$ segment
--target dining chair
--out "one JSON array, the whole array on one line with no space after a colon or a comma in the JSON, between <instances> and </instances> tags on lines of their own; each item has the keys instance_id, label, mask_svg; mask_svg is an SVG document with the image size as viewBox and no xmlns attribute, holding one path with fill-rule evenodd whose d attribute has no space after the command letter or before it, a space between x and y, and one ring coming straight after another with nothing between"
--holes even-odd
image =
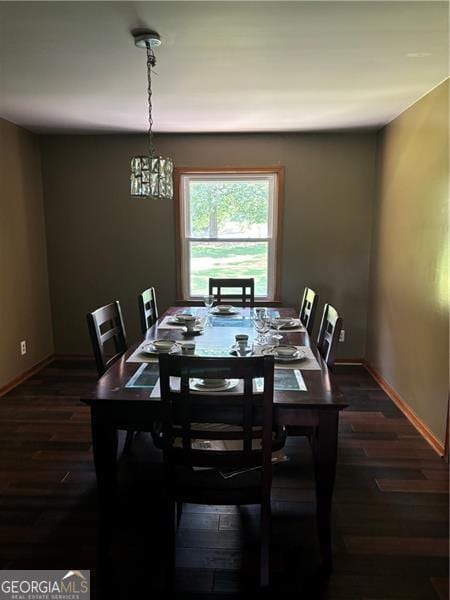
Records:
<instances>
[{"instance_id":1,"label":"dining chair","mask_svg":"<svg viewBox=\"0 0 450 600\"><path fill-rule=\"evenodd\" d=\"M226 303L235 302L244 305L254 305L254 278L209 278L209 294L214 295L217 303L220 304L224 302ZM228 289L235 288L233 289L240 288L241 292L222 293L222 288Z\"/></svg>"},{"instance_id":2,"label":"dining chair","mask_svg":"<svg viewBox=\"0 0 450 600\"><path fill-rule=\"evenodd\" d=\"M274 432L272 415L274 371L273 357L229 358L190 357L164 354L159 356L163 436L163 452L168 496L167 513L168 524L167 555L168 582L173 581L175 568L175 506L184 503L226 505L260 504L260 525L261 535L260 558L260 585L266 587L269 581L269 544L271 509L272 451L283 447L285 439L282 431ZM231 392L199 392L191 389L197 379L240 379L239 386ZM265 381L263 391L255 391L254 380L257 376ZM180 378L179 389L171 388L170 377ZM236 475L228 476L237 471Z\"/></svg>"},{"instance_id":3,"label":"dining chair","mask_svg":"<svg viewBox=\"0 0 450 600\"><path fill-rule=\"evenodd\" d=\"M154 325L158 318L158 313L155 289L154 287L150 287L138 295L139 315L140 313L141 330L144 336L145 336L149 328Z\"/></svg>"},{"instance_id":4,"label":"dining chair","mask_svg":"<svg viewBox=\"0 0 450 600\"><path fill-rule=\"evenodd\" d=\"M336 356L337 347L342 328L343 320L339 315L334 307L327 303L325 305L317 342L317 349L329 368L333 368Z\"/></svg>"},{"instance_id":5,"label":"dining chair","mask_svg":"<svg viewBox=\"0 0 450 600\"><path fill-rule=\"evenodd\" d=\"M324 310L317 343L317 347L321 356L331 370L334 365L336 352L343 321L334 308L330 304L326 304ZM293 425L286 428L288 436L307 436L311 444L316 428L309 426L299 426Z\"/></svg>"},{"instance_id":6,"label":"dining chair","mask_svg":"<svg viewBox=\"0 0 450 600\"><path fill-rule=\"evenodd\" d=\"M317 308L319 296L309 287L305 287L302 301L300 309L299 317L301 321L305 327L311 337L314 324L315 316Z\"/></svg>"},{"instance_id":7,"label":"dining chair","mask_svg":"<svg viewBox=\"0 0 450 600\"><path fill-rule=\"evenodd\" d=\"M112 364L116 362L128 349L125 328L119 301L115 301L87 314L87 320L89 332L99 378L102 377ZM134 431L127 431L126 439L124 447L124 452L128 452L131 448L134 435ZM108 342L112 343L115 352L111 357L107 352L106 346Z\"/></svg>"}]
</instances>

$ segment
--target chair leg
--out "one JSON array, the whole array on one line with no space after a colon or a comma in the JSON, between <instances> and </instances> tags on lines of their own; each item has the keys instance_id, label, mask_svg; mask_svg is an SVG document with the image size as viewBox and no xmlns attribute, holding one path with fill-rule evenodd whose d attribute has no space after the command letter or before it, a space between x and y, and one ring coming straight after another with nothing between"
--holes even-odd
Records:
<instances>
[{"instance_id":1,"label":"chair leg","mask_svg":"<svg viewBox=\"0 0 450 600\"><path fill-rule=\"evenodd\" d=\"M167 521L166 549L165 574L165 586L168 591L172 590L174 586L176 551L176 541L175 537L176 533L175 526L175 501L171 498L167 498L167 509L166 513Z\"/></svg>"},{"instance_id":2,"label":"chair leg","mask_svg":"<svg viewBox=\"0 0 450 600\"><path fill-rule=\"evenodd\" d=\"M269 559L270 553L270 536L271 514L271 507L270 496L268 499L264 499L261 505L261 540L260 563L260 588L268 588L269 584L269 573L270 563Z\"/></svg>"},{"instance_id":3,"label":"chair leg","mask_svg":"<svg viewBox=\"0 0 450 600\"><path fill-rule=\"evenodd\" d=\"M133 442L134 436L135 431L127 431L126 438L123 451L124 454L129 454L131 450Z\"/></svg>"},{"instance_id":4,"label":"chair leg","mask_svg":"<svg viewBox=\"0 0 450 600\"><path fill-rule=\"evenodd\" d=\"M176 512L177 524L177 528L179 528L180 523L182 515L183 505L183 503L179 501L177 501L176 506Z\"/></svg>"}]
</instances>

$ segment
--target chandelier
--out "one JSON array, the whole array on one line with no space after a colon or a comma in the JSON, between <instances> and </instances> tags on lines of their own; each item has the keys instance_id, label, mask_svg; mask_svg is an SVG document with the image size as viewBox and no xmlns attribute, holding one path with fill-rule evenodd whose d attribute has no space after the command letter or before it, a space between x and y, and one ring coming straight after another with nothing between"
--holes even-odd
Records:
<instances>
[{"instance_id":1,"label":"chandelier","mask_svg":"<svg viewBox=\"0 0 450 600\"><path fill-rule=\"evenodd\" d=\"M156 156L153 140L152 95L151 82L152 68L157 64L153 49L161 45L160 37L158 33L149 30L141 31L133 35L137 47L146 49L147 57L148 101L148 144L148 156L136 156L131 159L131 187L130 191L132 196L160 199L173 199L173 183L172 179L173 167L173 162L171 158Z\"/></svg>"}]
</instances>

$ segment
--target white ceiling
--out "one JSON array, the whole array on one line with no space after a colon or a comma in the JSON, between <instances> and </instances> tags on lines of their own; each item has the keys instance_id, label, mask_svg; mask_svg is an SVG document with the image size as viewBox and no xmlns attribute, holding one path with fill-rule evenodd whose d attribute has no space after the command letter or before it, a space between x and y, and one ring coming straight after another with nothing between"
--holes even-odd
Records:
<instances>
[{"instance_id":1,"label":"white ceiling","mask_svg":"<svg viewBox=\"0 0 450 600\"><path fill-rule=\"evenodd\" d=\"M378 127L387 123L448 75L448 6L446 2L302 2L166 2L0 2L0 116L37 132L138 132L146 130L146 77L145 52L135 48L129 30L138 27L151 27L160 33L163 43L156 52L158 61L153 86L155 131L169 132L302 131Z\"/></svg>"}]
</instances>

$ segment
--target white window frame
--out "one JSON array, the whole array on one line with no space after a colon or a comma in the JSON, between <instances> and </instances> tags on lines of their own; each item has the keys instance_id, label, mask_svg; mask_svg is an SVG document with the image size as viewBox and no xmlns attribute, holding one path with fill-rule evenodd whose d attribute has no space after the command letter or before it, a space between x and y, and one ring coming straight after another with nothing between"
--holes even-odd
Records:
<instances>
[{"instance_id":1,"label":"white window frame","mask_svg":"<svg viewBox=\"0 0 450 600\"><path fill-rule=\"evenodd\" d=\"M277 258L278 248L279 212L280 200L279 196L280 182L280 174L279 169L267 169L261 170L229 171L225 169L212 172L192 171L187 170L179 174L179 183L178 187L179 199L179 240L180 262L179 284L182 300L198 301L203 297L190 294L190 246L193 242L212 243L217 242L234 244L245 242L255 243L268 242L268 263L267 267L268 285L267 296L255 296L255 301L272 302L277 300L278 288ZM195 181L207 181L215 181L268 181L269 185L268 228L267 237L218 238L202 237L195 237L191 235L190 226L190 214L188 207L190 196L190 182Z\"/></svg>"}]
</instances>

